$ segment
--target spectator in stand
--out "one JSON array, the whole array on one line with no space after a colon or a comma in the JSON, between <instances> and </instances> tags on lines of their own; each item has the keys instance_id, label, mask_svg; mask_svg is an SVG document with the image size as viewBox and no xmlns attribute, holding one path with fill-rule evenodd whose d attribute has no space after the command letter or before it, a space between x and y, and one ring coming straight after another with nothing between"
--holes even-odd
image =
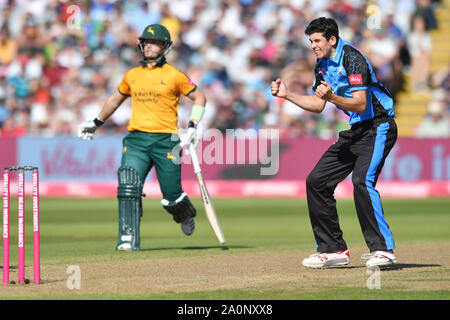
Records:
<instances>
[{"instance_id":1,"label":"spectator in stand","mask_svg":"<svg viewBox=\"0 0 450 320\"><path fill-rule=\"evenodd\" d=\"M444 109L444 104L438 101L433 100L428 107L428 114L425 118L422 123L418 128L416 136L420 138L450 138L450 123L449 119L445 116Z\"/></svg>"},{"instance_id":2,"label":"spectator in stand","mask_svg":"<svg viewBox=\"0 0 450 320\"><path fill-rule=\"evenodd\" d=\"M365 36L363 46L365 52L367 52L369 60L372 62L377 78L381 82L386 84L386 87L390 89L394 86L395 78L393 66L393 63L397 56L399 49L395 40L387 35L386 30L382 28L372 30L368 29L365 32Z\"/></svg>"},{"instance_id":3,"label":"spectator in stand","mask_svg":"<svg viewBox=\"0 0 450 320\"><path fill-rule=\"evenodd\" d=\"M404 67L410 65L410 56L409 51L407 47L406 39L405 35L401 29L396 23L394 19L394 12L390 11L386 15L382 23L382 28L384 28L386 32L386 36L393 40L396 45L396 53L393 59L391 64L392 70L392 76L391 81L387 81L386 85L389 86L389 89L393 96L395 101L395 97L403 88L403 71Z\"/></svg>"},{"instance_id":4,"label":"spectator in stand","mask_svg":"<svg viewBox=\"0 0 450 320\"><path fill-rule=\"evenodd\" d=\"M18 52L27 54L32 55L43 52L44 45L48 40L46 35L43 31L41 25L40 27L34 16L28 13L25 17L23 25L22 30L18 36L17 39Z\"/></svg>"},{"instance_id":5,"label":"spectator in stand","mask_svg":"<svg viewBox=\"0 0 450 320\"><path fill-rule=\"evenodd\" d=\"M428 91L428 81L430 65L430 56L432 48L432 40L425 27L425 19L421 16L415 16L412 23L413 27L412 33L409 34L407 42L411 58L411 67L410 71L413 88L414 91L418 93L423 93Z\"/></svg>"},{"instance_id":6,"label":"spectator in stand","mask_svg":"<svg viewBox=\"0 0 450 320\"><path fill-rule=\"evenodd\" d=\"M9 29L7 25L4 25L0 30L0 66L8 65L16 58L17 52L17 44L16 42L10 35Z\"/></svg>"},{"instance_id":7,"label":"spectator in stand","mask_svg":"<svg viewBox=\"0 0 450 320\"><path fill-rule=\"evenodd\" d=\"M425 23L425 30L430 31L438 28L436 19L433 7L430 0L417 0L417 4L416 11L415 10L414 16L420 16L424 19Z\"/></svg>"},{"instance_id":8,"label":"spectator in stand","mask_svg":"<svg viewBox=\"0 0 450 320\"><path fill-rule=\"evenodd\" d=\"M0 137L14 137L21 136L25 134L26 134L26 127L10 115L6 118L2 124L2 126L0 129Z\"/></svg>"}]
</instances>

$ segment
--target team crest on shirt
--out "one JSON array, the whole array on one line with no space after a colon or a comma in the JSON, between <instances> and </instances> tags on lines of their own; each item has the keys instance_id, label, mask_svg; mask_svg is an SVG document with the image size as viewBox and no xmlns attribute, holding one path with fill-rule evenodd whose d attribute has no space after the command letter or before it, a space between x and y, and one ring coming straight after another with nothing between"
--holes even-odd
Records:
<instances>
[{"instance_id":1,"label":"team crest on shirt","mask_svg":"<svg viewBox=\"0 0 450 320\"><path fill-rule=\"evenodd\" d=\"M176 156L175 158L169 151L167 154L167 158L172 160L176 160Z\"/></svg>"}]
</instances>

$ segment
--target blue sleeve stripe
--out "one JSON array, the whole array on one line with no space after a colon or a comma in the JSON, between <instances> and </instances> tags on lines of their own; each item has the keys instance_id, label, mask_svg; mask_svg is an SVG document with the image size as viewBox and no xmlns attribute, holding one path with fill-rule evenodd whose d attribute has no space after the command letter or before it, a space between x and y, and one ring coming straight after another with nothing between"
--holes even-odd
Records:
<instances>
[{"instance_id":1,"label":"blue sleeve stripe","mask_svg":"<svg viewBox=\"0 0 450 320\"><path fill-rule=\"evenodd\" d=\"M356 87L348 87L349 90L353 92L354 91L366 90L369 88L366 86L360 86Z\"/></svg>"}]
</instances>

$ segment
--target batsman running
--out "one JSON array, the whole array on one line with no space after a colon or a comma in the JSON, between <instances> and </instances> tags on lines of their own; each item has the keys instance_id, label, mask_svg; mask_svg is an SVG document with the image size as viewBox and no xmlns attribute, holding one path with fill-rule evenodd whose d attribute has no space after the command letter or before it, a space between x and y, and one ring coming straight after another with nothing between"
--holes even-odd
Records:
<instances>
[{"instance_id":1,"label":"batsman running","mask_svg":"<svg viewBox=\"0 0 450 320\"><path fill-rule=\"evenodd\" d=\"M124 137L121 164L118 170L118 189L119 231L116 249L125 251L140 250L140 223L143 210L142 206L143 186L148 173L154 166L163 197L162 204L165 210L172 215L175 222L180 223L183 234L190 235L194 232L196 211L189 198L182 190L181 181L181 161L173 161L181 154L171 154L179 142L182 148L189 148L190 144L198 144L199 137L196 128L204 113L206 101L205 95L185 74L166 62L166 56L172 44L170 33L163 25L153 24L146 27L138 39L138 49L142 56L141 65L128 71L123 78L116 92L109 97L95 120L84 121L79 128L79 137L88 140L93 139L95 132L129 96L132 100L132 111L128 126L128 135ZM180 137L181 141L172 139L172 134L178 134L178 117L177 113L181 94L192 100L194 104L192 108L188 129Z\"/></svg>"}]
</instances>

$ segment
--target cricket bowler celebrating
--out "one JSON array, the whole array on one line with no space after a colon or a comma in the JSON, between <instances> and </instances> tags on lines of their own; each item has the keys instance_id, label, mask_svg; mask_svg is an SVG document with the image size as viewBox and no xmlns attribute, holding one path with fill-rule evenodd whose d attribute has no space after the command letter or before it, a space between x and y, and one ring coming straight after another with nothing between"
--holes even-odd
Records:
<instances>
[{"instance_id":1,"label":"cricket bowler celebrating","mask_svg":"<svg viewBox=\"0 0 450 320\"><path fill-rule=\"evenodd\" d=\"M323 155L307 178L306 182L307 198L310 218L318 252L304 259L302 263L305 267L320 268L335 265L344 265L350 263L350 255L339 224L334 195L334 191L338 184L351 173L354 187L354 200L358 217L366 243L372 253L366 263L367 268L395 265L393 236L385 219L379 193L375 188L377 180L385 161L397 138L397 128L394 119L393 100L389 92L376 78L370 63L364 55L348 42L339 37L337 24L333 19L321 17L312 21L305 30L317 59L315 70L315 79L312 90L314 95L305 96L290 91L280 79L272 82L271 88L273 96L284 98L308 111L318 113L322 112L328 100L349 116L350 129L339 133L339 138Z\"/></svg>"},{"instance_id":2,"label":"cricket bowler celebrating","mask_svg":"<svg viewBox=\"0 0 450 320\"><path fill-rule=\"evenodd\" d=\"M128 126L129 133L123 140L121 165L118 171L118 193L119 229L117 250L140 250L140 222L142 215L142 194L144 182L149 171L154 167L163 197L162 205L170 213L186 235L190 235L194 232L196 211L181 185L181 163L172 161L181 154L172 154L174 148L180 142L171 140L172 134L178 133L177 112L181 93L194 101L188 128L185 134L180 136L182 148L187 148L192 143L198 142L199 138L196 132L196 128L204 113L206 99L203 93L186 75L167 63L165 57L172 44L170 34L164 26L159 24L153 24L146 27L139 38L138 48L143 58L139 67L133 68L126 73L116 92L109 97L96 119L83 122L79 128L79 137L88 140L93 140L96 129L102 125L129 96L132 100L132 111Z\"/></svg>"}]
</instances>

